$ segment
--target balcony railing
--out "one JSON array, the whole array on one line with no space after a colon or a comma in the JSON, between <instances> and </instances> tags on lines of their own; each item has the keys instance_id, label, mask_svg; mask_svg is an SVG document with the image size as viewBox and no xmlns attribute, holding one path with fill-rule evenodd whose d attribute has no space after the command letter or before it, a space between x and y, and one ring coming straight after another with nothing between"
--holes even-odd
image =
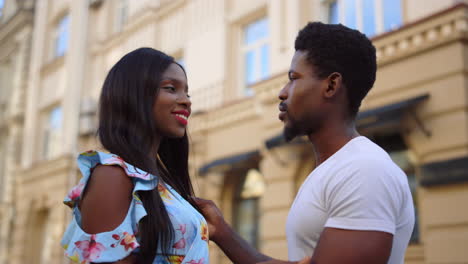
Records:
<instances>
[{"instance_id":1,"label":"balcony railing","mask_svg":"<svg viewBox=\"0 0 468 264\"><path fill-rule=\"evenodd\" d=\"M377 51L377 60L379 65L383 65L408 56L457 40L461 38L467 38L468 28L468 17L467 15L468 5L462 3L427 17L421 20L405 25L398 30L387 33L376 37L372 39Z\"/></svg>"}]
</instances>

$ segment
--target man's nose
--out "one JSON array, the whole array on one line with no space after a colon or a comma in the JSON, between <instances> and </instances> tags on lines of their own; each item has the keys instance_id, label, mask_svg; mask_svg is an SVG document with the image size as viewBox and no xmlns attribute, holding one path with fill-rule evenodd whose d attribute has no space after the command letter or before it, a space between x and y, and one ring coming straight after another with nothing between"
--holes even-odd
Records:
<instances>
[{"instance_id":1,"label":"man's nose","mask_svg":"<svg viewBox=\"0 0 468 264\"><path fill-rule=\"evenodd\" d=\"M285 86L281 89L279 93L278 98L282 101L286 100L288 96L287 91L287 85Z\"/></svg>"}]
</instances>

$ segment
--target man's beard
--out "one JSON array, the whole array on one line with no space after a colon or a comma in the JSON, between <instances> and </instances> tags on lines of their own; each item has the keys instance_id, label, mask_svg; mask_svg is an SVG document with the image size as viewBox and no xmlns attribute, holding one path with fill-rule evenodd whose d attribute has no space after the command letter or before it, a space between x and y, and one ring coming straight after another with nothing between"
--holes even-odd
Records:
<instances>
[{"instance_id":1,"label":"man's beard","mask_svg":"<svg viewBox=\"0 0 468 264\"><path fill-rule=\"evenodd\" d=\"M288 117L290 125L289 126L287 125L284 126L283 136L286 142L290 142L292 140L296 137L302 134L297 122L294 120L289 116Z\"/></svg>"}]
</instances>

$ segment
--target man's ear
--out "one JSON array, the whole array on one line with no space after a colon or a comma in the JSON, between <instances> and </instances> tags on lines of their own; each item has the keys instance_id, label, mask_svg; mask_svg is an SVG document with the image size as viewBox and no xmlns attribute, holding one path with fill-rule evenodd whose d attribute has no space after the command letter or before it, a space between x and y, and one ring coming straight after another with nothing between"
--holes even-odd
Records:
<instances>
[{"instance_id":1,"label":"man's ear","mask_svg":"<svg viewBox=\"0 0 468 264\"><path fill-rule=\"evenodd\" d=\"M325 80L327 86L324 94L325 98L331 99L332 98L336 96L340 91L342 87L342 76L341 74L337 72L332 72Z\"/></svg>"}]
</instances>

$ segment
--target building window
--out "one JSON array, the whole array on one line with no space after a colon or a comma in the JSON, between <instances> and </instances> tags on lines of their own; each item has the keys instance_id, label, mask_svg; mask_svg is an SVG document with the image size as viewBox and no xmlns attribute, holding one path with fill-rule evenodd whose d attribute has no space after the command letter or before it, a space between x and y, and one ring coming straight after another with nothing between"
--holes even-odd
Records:
<instances>
[{"instance_id":1,"label":"building window","mask_svg":"<svg viewBox=\"0 0 468 264\"><path fill-rule=\"evenodd\" d=\"M402 15L401 0L335 0L329 1L325 0L324 2L327 6L328 10L328 23L335 24L341 23L351 28L357 29L367 35L368 37L395 29L402 25Z\"/></svg>"},{"instance_id":2,"label":"building window","mask_svg":"<svg viewBox=\"0 0 468 264\"><path fill-rule=\"evenodd\" d=\"M60 150L62 126L62 111L61 107L55 107L49 112L45 118L44 123L43 137L42 148L42 155L44 159L50 159L55 158L58 154Z\"/></svg>"},{"instance_id":3,"label":"building window","mask_svg":"<svg viewBox=\"0 0 468 264\"><path fill-rule=\"evenodd\" d=\"M399 133L392 133L394 134L378 135L371 137L373 141L387 151L390 156L395 163L404 171L407 176L414 204L415 212L415 224L411 238L410 242L415 243L419 242L419 221L417 191L418 186L416 178L415 167L415 160L414 155L407 147L403 139Z\"/></svg>"},{"instance_id":4,"label":"building window","mask_svg":"<svg viewBox=\"0 0 468 264\"><path fill-rule=\"evenodd\" d=\"M122 31L127 21L128 17L128 9L129 1L127 0L118 0L117 3L115 11L114 31L114 32L118 32Z\"/></svg>"},{"instance_id":5,"label":"building window","mask_svg":"<svg viewBox=\"0 0 468 264\"><path fill-rule=\"evenodd\" d=\"M4 1L5 0L0 0L0 19L3 15Z\"/></svg>"},{"instance_id":6,"label":"building window","mask_svg":"<svg viewBox=\"0 0 468 264\"><path fill-rule=\"evenodd\" d=\"M8 153L7 148L7 139L6 135L4 135L0 134L0 154L2 158L0 160L0 201L3 202L1 197L3 197L3 193L5 188L5 178L7 174L6 167L6 158Z\"/></svg>"},{"instance_id":7,"label":"building window","mask_svg":"<svg viewBox=\"0 0 468 264\"><path fill-rule=\"evenodd\" d=\"M249 24L243 29L242 54L244 69L244 78L245 95L252 95L253 91L248 87L253 84L268 77L270 73L269 67L270 61L269 27L268 20L266 17Z\"/></svg>"},{"instance_id":8,"label":"building window","mask_svg":"<svg viewBox=\"0 0 468 264\"><path fill-rule=\"evenodd\" d=\"M53 49L53 56L54 58L63 56L66 52L68 48L69 38L69 17L70 16L66 15L62 17L56 27L55 32L54 42Z\"/></svg>"},{"instance_id":9,"label":"building window","mask_svg":"<svg viewBox=\"0 0 468 264\"><path fill-rule=\"evenodd\" d=\"M186 67L185 58L182 56L176 56L174 60L183 67L185 71L187 70Z\"/></svg>"},{"instance_id":10,"label":"building window","mask_svg":"<svg viewBox=\"0 0 468 264\"><path fill-rule=\"evenodd\" d=\"M234 200L234 222L236 231L247 241L254 247L258 247L259 213L259 199L263 194L265 190L265 184L262 174L256 169L250 169L245 176L244 181L240 184Z\"/></svg>"}]
</instances>

